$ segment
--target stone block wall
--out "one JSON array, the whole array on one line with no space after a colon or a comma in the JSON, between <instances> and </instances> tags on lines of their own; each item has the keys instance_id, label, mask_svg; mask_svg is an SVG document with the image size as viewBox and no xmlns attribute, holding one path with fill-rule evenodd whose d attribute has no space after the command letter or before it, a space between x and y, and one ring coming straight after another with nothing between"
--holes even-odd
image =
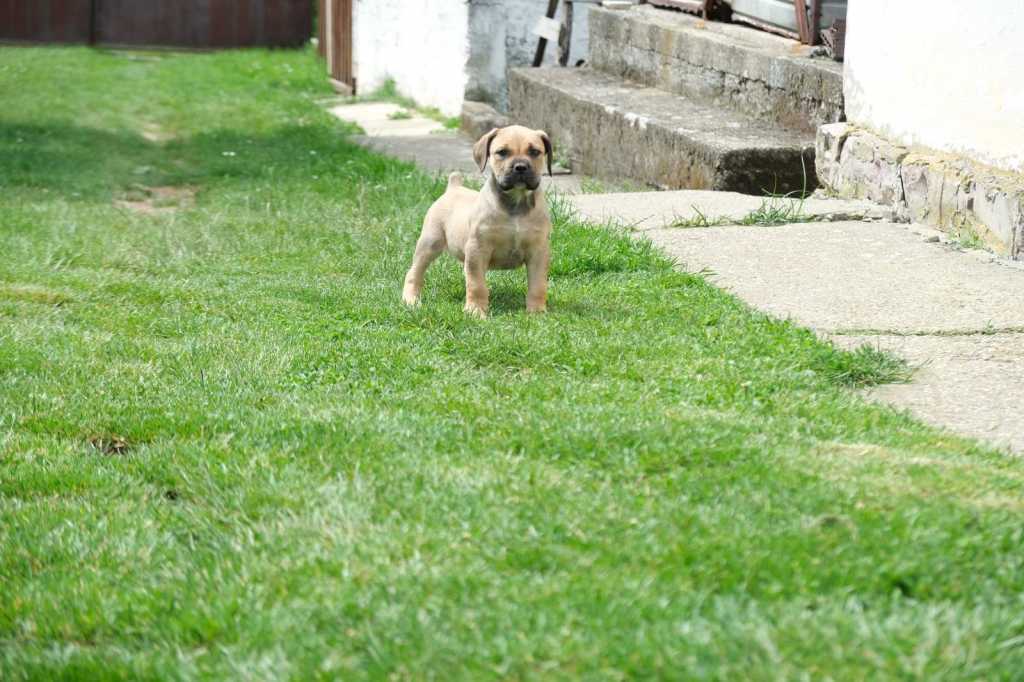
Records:
<instances>
[{"instance_id":1,"label":"stone block wall","mask_svg":"<svg viewBox=\"0 0 1024 682\"><path fill-rule=\"evenodd\" d=\"M844 198L864 198L894 207L905 219L930 225L961 236L976 235L994 252L1024 261L1024 175L998 169L962 157L895 144L865 129L845 123L821 126L816 143L816 168L819 181L823 187Z\"/></svg>"}]
</instances>

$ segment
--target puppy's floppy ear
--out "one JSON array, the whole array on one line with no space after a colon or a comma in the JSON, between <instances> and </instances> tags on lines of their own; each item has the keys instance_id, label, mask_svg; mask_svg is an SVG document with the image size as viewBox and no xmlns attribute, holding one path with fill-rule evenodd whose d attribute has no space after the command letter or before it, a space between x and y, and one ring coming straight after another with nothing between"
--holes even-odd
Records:
<instances>
[{"instance_id":1,"label":"puppy's floppy ear","mask_svg":"<svg viewBox=\"0 0 1024 682\"><path fill-rule=\"evenodd\" d=\"M537 131L541 138L544 145L548 174L552 176L552 155L553 147L550 138L546 132L540 130Z\"/></svg>"},{"instance_id":2,"label":"puppy's floppy ear","mask_svg":"<svg viewBox=\"0 0 1024 682\"><path fill-rule=\"evenodd\" d=\"M499 128L494 128L485 134L474 144L473 151L473 157L481 172L485 171L487 160L490 154L490 146L492 141L499 131Z\"/></svg>"}]
</instances>

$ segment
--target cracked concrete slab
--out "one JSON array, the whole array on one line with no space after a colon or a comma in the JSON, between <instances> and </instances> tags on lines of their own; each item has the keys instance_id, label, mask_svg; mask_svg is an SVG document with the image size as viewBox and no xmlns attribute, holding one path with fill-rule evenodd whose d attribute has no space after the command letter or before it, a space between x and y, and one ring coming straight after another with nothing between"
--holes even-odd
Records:
<instances>
[{"instance_id":1,"label":"cracked concrete slab","mask_svg":"<svg viewBox=\"0 0 1024 682\"><path fill-rule=\"evenodd\" d=\"M411 136L354 136L352 140L361 145L389 156L413 163L429 173L460 171L469 177L481 174L472 157L472 144L466 139L453 132L447 132L430 135Z\"/></svg>"},{"instance_id":2,"label":"cracked concrete slab","mask_svg":"<svg viewBox=\"0 0 1024 682\"><path fill-rule=\"evenodd\" d=\"M712 281L731 290L753 306L821 331L883 330L898 333L962 333L966 331L1024 330L1024 271L981 260L941 244L928 242L902 225L889 223L833 222L764 227L756 226L650 230L644 233L689 271L710 271Z\"/></svg>"},{"instance_id":3,"label":"cracked concrete slab","mask_svg":"<svg viewBox=\"0 0 1024 682\"><path fill-rule=\"evenodd\" d=\"M598 223L613 222L639 230L657 229L683 221L692 221L703 216L712 222L738 222L751 213L765 206L790 210L795 214L826 221L849 220L893 220L894 210L863 200L843 200L812 197L802 201L792 198L761 197L733 192L698 190L678 190L680 191L622 193L583 195L572 198L572 203L583 220Z\"/></svg>"},{"instance_id":4,"label":"cracked concrete slab","mask_svg":"<svg viewBox=\"0 0 1024 682\"><path fill-rule=\"evenodd\" d=\"M831 336L838 346L850 349L865 345L887 351L905 359L917 368L911 383L883 385L869 390L868 397L904 407L923 420L950 427L961 433L1024 453L1024 421L1020 417L1021 406L1024 402L1024 333L962 336Z\"/></svg>"},{"instance_id":5,"label":"cracked concrete slab","mask_svg":"<svg viewBox=\"0 0 1024 682\"><path fill-rule=\"evenodd\" d=\"M387 102L369 102L336 106L329 109L330 113L344 121L358 125L370 136L386 135L391 137L404 136L421 136L428 135L436 131L445 131L444 127L440 122L417 115L412 111L399 105Z\"/></svg>"},{"instance_id":6,"label":"cracked concrete slab","mask_svg":"<svg viewBox=\"0 0 1024 682\"><path fill-rule=\"evenodd\" d=\"M773 227L731 227L651 230L643 233L689 271L702 272L756 308L812 328L844 348L854 348L866 344L889 351L918 368L911 383L871 388L869 396L907 409L928 422L1024 453L1024 420L1019 419L1024 392L1024 270L983 259L930 240L900 224L841 222L801 224Z\"/></svg>"}]
</instances>

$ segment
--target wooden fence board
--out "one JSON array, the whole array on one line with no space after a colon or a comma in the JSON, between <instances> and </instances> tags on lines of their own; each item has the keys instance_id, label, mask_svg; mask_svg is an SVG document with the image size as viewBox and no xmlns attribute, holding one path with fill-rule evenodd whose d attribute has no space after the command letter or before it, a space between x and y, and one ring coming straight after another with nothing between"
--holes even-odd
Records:
<instances>
[{"instance_id":1,"label":"wooden fence board","mask_svg":"<svg viewBox=\"0 0 1024 682\"><path fill-rule=\"evenodd\" d=\"M0 40L9 41L44 42L89 42L90 35L92 0L0 0Z\"/></svg>"},{"instance_id":2,"label":"wooden fence board","mask_svg":"<svg viewBox=\"0 0 1024 682\"><path fill-rule=\"evenodd\" d=\"M326 43L324 52L330 77L338 89L354 94L356 87L353 60L353 23L352 0L326 0L325 33Z\"/></svg>"},{"instance_id":3,"label":"wooden fence board","mask_svg":"<svg viewBox=\"0 0 1024 682\"><path fill-rule=\"evenodd\" d=\"M310 37L312 26L312 5L310 0L0 0L0 40L35 42L93 42L114 45L185 47L196 48L223 48L253 46L300 46Z\"/></svg>"}]
</instances>

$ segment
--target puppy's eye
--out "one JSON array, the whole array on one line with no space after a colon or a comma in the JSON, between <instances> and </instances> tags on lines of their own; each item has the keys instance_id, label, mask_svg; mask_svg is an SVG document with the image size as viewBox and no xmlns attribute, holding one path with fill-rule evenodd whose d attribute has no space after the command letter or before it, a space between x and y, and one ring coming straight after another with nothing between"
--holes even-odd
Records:
<instances>
[{"instance_id":1,"label":"puppy's eye","mask_svg":"<svg viewBox=\"0 0 1024 682\"><path fill-rule=\"evenodd\" d=\"M539 156L541 152L538 149L534 148L530 148L528 152L528 156L535 158Z\"/></svg>"},{"instance_id":2,"label":"puppy's eye","mask_svg":"<svg viewBox=\"0 0 1024 682\"><path fill-rule=\"evenodd\" d=\"M509 153L508 150L504 149L500 149L495 152L498 157L503 159L507 157Z\"/></svg>"}]
</instances>

